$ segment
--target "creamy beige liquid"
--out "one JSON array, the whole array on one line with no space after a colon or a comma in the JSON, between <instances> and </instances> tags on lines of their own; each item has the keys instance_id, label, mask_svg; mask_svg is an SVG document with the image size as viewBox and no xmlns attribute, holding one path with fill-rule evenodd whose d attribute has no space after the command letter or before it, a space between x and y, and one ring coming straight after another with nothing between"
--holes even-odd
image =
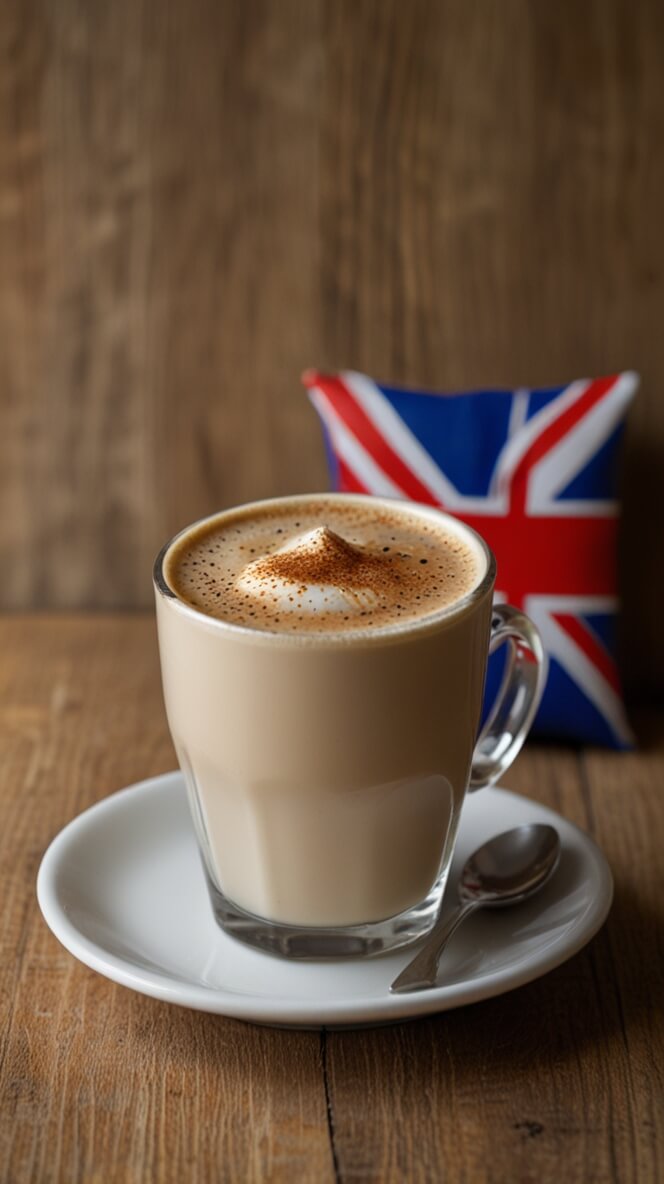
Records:
<instances>
[{"instance_id":1,"label":"creamy beige liquid","mask_svg":"<svg viewBox=\"0 0 664 1184\"><path fill-rule=\"evenodd\" d=\"M491 609L491 586L468 600L487 572L485 553L473 536L441 515L372 502L319 497L259 504L194 528L171 546L163 570L174 595L156 597L166 706L173 737L189 786L211 878L225 896L250 912L272 920L311 926L353 925L389 917L423 900L436 880L457 825L479 719Z\"/></svg>"}]
</instances>

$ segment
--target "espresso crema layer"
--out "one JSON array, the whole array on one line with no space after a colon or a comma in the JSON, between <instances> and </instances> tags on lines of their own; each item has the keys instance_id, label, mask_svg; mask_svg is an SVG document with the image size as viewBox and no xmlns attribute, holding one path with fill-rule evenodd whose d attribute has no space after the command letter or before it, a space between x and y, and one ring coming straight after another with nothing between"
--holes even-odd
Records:
<instances>
[{"instance_id":1,"label":"espresso crema layer","mask_svg":"<svg viewBox=\"0 0 664 1184\"><path fill-rule=\"evenodd\" d=\"M487 565L481 547L440 521L400 508L349 501L344 502L320 496L240 509L199 525L176 542L167 556L163 575L180 600L214 618L257 630L284 633L341 633L361 629L382 629L433 615L465 597L481 581Z\"/></svg>"}]
</instances>

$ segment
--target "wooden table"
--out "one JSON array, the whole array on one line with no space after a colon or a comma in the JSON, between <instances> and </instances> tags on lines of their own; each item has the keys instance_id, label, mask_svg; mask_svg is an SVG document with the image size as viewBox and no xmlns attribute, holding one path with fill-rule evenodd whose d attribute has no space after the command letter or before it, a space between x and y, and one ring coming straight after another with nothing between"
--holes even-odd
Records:
<instances>
[{"instance_id":1,"label":"wooden table","mask_svg":"<svg viewBox=\"0 0 664 1184\"><path fill-rule=\"evenodd\" d=\"M661 990L664 935L663 714L652 711L640 715L642 749L636 756L531 746L508 776L510 785L553 807L594 835L609 858L616 880L616 899L607 925L584 952L541 980L495 1000L431 1018L367 1031L279 1031L172 1007L114 985L74 961L48 932L36 907L34 884L41 855L52 836L83 808L126 784L175 766L161 702L154 625L147 615L7 617L0 622L0 729L3 760L0 839L2 875L2 1017L0 1153L3 1180L16 1184L26 1181L255 1181L546 1181L655 1181L664 1165L662 1068L664 1057Z\"/></svg>"}]
</instances>

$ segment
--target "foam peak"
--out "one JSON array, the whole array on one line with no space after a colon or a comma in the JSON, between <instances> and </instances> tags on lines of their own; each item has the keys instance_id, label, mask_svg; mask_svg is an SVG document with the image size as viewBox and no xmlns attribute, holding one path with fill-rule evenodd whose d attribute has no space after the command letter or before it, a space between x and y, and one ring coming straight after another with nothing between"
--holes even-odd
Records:
<instances>
[{"instance_id":1,"label":"foam peak","mask_svg":"<svg viewBox=\"0 0 664 1184\"><path fill-rule=\"evenodd\" d=\"M290 539L279 549L249 564L239 575L236 587L243 592L259 599L268 598L282 610L309 613L342 611L351 607L368 608L379 600L376 565L383 570L386 563L366 549L351 543L324 524Z\"/></svg>"}]
</instances>

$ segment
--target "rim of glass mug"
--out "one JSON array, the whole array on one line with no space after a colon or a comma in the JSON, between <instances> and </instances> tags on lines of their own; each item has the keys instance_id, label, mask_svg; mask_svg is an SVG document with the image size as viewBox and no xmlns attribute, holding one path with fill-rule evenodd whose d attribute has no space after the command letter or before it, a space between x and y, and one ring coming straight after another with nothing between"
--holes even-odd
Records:
<instances>
[{"instance_id":1,"label":"rim of glass mug","mask_svg":"<svg viewBox=\"0 0 664 1184\"><path fill-rule=\"evenodd\" d=\"M178 532L161 548L154 562L153 581L157 593L177 610L206 628L227 633L254 643L283 647L320 647L377 644L405 641L447 625L462 616L493 591L496 573L496 560L486 541L471 527L442 510L402 499L386 498L365 494L314 492L258 500L219 511L195 521ZM480 579L471 590L458 600L421 618L379 628L359 628L336 633L310 630L302 633L273 631L249 627L211 616L184 601L166 580L165 567L170 551L185 537L198 531L209 524L230 519L235 515L278 505L289 506L316 499L342 503L352 502L384 507L435 521L444 520L450 532L468 540L476 553L483 555L485 567Z\"/></svg>"}]
</instances>

